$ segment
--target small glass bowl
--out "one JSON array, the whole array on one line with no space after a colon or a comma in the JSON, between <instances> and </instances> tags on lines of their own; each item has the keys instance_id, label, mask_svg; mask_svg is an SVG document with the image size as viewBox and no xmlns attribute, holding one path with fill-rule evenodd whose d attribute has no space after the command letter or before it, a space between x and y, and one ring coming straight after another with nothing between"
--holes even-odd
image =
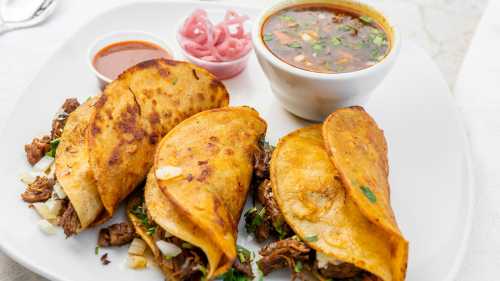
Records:
<instances>
[{"instance_id":1,"label":"small glass bowl","mask_svg":"<svg viewBox=\"0 0 500 281\"><path fill-rule=\"evenodd\" d=\"M215 62L203 60L190 54L182 47L180 31L186 19L187 18L183 18L179 23L177 27L177 32L176 37L179 48L184 57L190 62L199 66L206 69L217 77L217 79L222 80L229 79L236 76L244 70L248 63L248 60L251 55L253 48L253 46L246 54L239 58L231 61L219 62ZM207 12L209 18L216 22L223 19L225 14L226 10L220 9L208 9ZM250 21L245 22L245 30L250 33L252 29Z\"/></svg>"}]
</instances>

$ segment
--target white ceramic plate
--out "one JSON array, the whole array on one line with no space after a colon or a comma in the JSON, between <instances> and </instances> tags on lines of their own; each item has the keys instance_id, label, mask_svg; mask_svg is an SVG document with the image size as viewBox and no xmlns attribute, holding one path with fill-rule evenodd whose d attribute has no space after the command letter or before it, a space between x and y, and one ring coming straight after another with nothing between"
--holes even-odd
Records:
<instances>
[{"instance_id":1,"label":"white ceramic plate","mask_svg":"<svg viewBox=\"0 0 500 281\"><path fill-rule=\"evenodd\" d=\"M389 144L390 174L392 204L402 231L410 242L410 254L407 281L451 281L462 259L469 231L474 190L469 164L468 144L458 115L445 82L431 59L419 47L404 41L399 61L387 78L377 90L367 108L384 130ZM179 19L198 7L213 9L228 8L229 6L211 3L182 1L139 3L113 9L93 19L70 39L48 62L20 100L2 138L0 170L3 174L2 193L0 204L0 243L2 250L27 267L51 279L65 281L110 280L161 280L161 275L154 266L142 271L129 270L124 265L127 247L106 250L112 263L103 267L94 252L97 234L96 230L88 231L74 238L65 239L61 231L56 236L44 236L37 227L38 215L22 202L19 195L25 189L17 176L23 171L29 169L23 148L34 136L49 131L52 116L65 98L75 96L82 100L98 93L97 82L86 63L86 48L100 35L119 30L140 30L153 33L163 38L176 49L174 29ZM248 68L234 79L225 82L231 94L231 104L236 105L245 104L255 107L269 123L268 139L273 143L289 131L307 124L283 110L273 96L254 56L252 56ZM243 229L238 241L256 251L258 246L248 241ZM271 275L267 280L288 280L287 273ZM254 17L258 11L250 8L238 7L239 11ZM114 220L121 220L124 216L120 215Z\"/></svg>"}]
</instances>

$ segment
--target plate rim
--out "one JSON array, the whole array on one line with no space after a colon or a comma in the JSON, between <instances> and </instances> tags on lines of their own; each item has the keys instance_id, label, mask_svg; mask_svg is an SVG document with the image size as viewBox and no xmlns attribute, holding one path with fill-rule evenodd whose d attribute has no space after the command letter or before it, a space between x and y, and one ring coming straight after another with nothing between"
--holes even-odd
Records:
<instances>
[{"instance_id":1,"label":"plate rim","mask_svg":"<svg viewBox=\"0 0 500 281\"><path fill-rule=\"evenodd\" d=\"M471 144L463 114L453 96L447 95L448 101L457 120L463 144L462 151L464 162L463 167L466 171L466 181L464 184L466 190L464 195L467 206L465 221L464 232L455 258L442 281L454 281L458 273L461 268L467 251L469 247L472 227L474 219L477 187L474 169ZM128 1L115 5L97 13L82 24L73 32L47 57L42 65L23 90L14 104L8 118L6 125L2 128L1 135L6 136L8 128L7 124L11 123L15 118L14 111L19 105L22 99L30 89L30 87L44 69L46 65L50 63L57 53L62 50L69 41L73 40L80 31L88 26L96 19L115 10L122 9L130 6L173 3L186 4L202 4L203 6L218 7L234 7L241 8L258 12L259 9L246 4L239 3L215 2L210 2L191 0L147 0L140 2ZM64 279L56 273L51 272L42 266L30 261L29 257L22 253L17 251L0 239L0 250L6 255L27 269L39 275L54 281L69 281ZM435 64L434 60L430 57L426 51L412 40L404 39L405 43L411 42L415 47L419 49ZM450 87L446 85L450 94L452 94Z\"/></svg>"}]
</instances>

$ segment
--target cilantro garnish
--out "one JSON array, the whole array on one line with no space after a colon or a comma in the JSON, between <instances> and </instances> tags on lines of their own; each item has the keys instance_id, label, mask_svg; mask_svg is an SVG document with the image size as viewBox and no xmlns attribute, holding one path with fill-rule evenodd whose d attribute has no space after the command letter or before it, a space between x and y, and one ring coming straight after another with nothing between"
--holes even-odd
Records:
<instances>
[{"instance_id":1,"label":"cilantro garnish","mask_svg":"<svg viewBox=\"0 0 500 281\"><path fill-rule=\"evenodd\" d=\"M264 219L265 212L265 208L263 207L260 209L256 209L258 208L254 207L250 209L245 213L245 218L246 222L245 227L248 233L255 233L257 227L263 223Z\"/></svg>"},{"instance_id":2,"label":"cilantro garnish","mask_svg":"<svg viewBox=\"0 0 500 281\"><path fill-rule=\"evenodd\" d=\"M273 40L274 38L272 33L266 33L265 35L264 33L263 40L266 42L268 42Z\"/></svg>"},{"instance_id":3,"label":"cilantro garnish","mask_svg":"<svg viewBox=\"0 0 500 281\"><path fill-rule=\"evenodd\" d=\"M222 279L224 281L250 281L251 279L240 272L233 268L232 268L218 278Z\"/></svg>"},{"instance_id":4,"label":"cilantro garnish","mask_svg":"<svg viewBox=\"0 0 500 281\"><path fill-rule=\"evenodd\" d=\"M273 222L273 226L276 232L278 233L279 237L280 240L285 238L287 234L287 231L285 229L283 225L283 222L279 221L277 222Z\"/></svg>"},{"instance_id":5,"label":"cilantro garnish","mask_svg":"<svg viewBox=\"0 0 500 281\"><path fill-rule=\"evenodd\" d=\"M241 263L250 262L253 260L253 252L239 245L237 245L237 250L238 258Z\"/></svg>"},{"instance_id":6,"label":"cilantro garnish","mask_svg":"<svg viewBox=\"0 0 500 281\"><path fill-rule=\"evenodd\" d=\"M59 138L52 140L50 143L50 150L46 152L46 156L55 157L56 151L58 146L60 142L60 139Z\"/></svg>"},{"instance_id":7,"label":"cilantro garnish","mask_svg":"<svg viewBox=\"0 0 500 281\"><path fill-rule=\"evenodd\" d=\"M293 42L286 45L289 47L292 48L302 48L301 44L298 42Z\"/></svg>"},{"instance_id":8,"label":"cilantro garnish","mask_svg":"<svg viewBox=\"0 0 500 281\"><path fill-rule=\"evenodd\" d=\"M359 17L361 21L362 21L367 24L369 24L373 22L373 19L371 17L363 15L364 16L361 16Z\"/></svg>"},{"instance_id":9,"label":"cilantro garnish","mask_svg":"<svg viewBox=\"0 0 500 281\"><path fill-rule=\"evenodd\" d=\"M332 42L333 46L337 46L341 45L342 41L340 40L342 39L336 36L331 38L331 44Z\"/></svg>"},{"instance_id":10,"label":"cilantro garnish","mask_svg":"<svg viewBox=\"0 0 500 281\"><path fill-rule=\"evenodd\" d=\"M147 234L151 236L155 234L156 230L156 225L150 222L146 212L146 210L144 206L144 201L143 201L138 204L132 208L131 212L140 220L142 225L146 230Z\"/></svg>"},{"instance_id":11,"label":"cilantro garnish","mask_svg":"<svg viewBox=\"0 0 500 281\"><path fill-rule=\"evenodd\" d=\"M281 15L280 18L281 20L288 21L294 21L294 18L292 16L286 15Z\"/></svg>"},{"instance_id":12,"label":"cilantro garnish","mask_svg":"<svg viewBox=\"0 0 500 281\"><path fill-rule=\"evenodd\" d=\"M298 273L302 271L303 267L303 265L301 261L300 260L296 262L294 267L294 271Z\"/></svg>"},{"instance_id":13,"label":"cilantro garnish","mask_svg":"<svg viewBox=\"0 0 500 281\"><path fill-rule=\"evenodd\" d=\"M368 186L361 186L360 188L364 194L367 199L372 203L376 203L377 199L376 196L371 190Z\"/></svg>"}]
</instances>

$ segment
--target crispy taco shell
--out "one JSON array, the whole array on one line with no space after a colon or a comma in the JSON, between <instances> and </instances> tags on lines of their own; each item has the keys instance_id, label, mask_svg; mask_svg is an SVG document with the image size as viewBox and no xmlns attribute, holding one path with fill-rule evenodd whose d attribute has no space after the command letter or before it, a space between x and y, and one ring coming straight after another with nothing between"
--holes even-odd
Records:
<instances>
[{"instance_id":1,"label":"crispy taco shell","mask_svg":"<svg viewBox=\"0 0 500 281\"><path fill-rule=\"evenodd\" d=\"M227 271L232 265L236 257L237 226L249 188L253 170L254 155L258 147L258 142L265 133L267 125L252 108L245 107L226 107L202 112L182 122L167 134L161 142L156 153L154 165L145 188L145 200L148 212L156 223L169 233L200 248L206 255L208 262L208 271L207 278L211 279ZM179 176L161 181L155 174L156 170L171 166L180 168L183 173ZM148 242L157 256L154 243ZM143 231L141 236L151 241ZM168 271L164 270L167 278L171 277ZM129 212L129 216L135 216Z\"/></svg>"},{"instance_id":2,"label":"crispy taco shell","mask_svg":"<svg viewBox=\"0 0 500 281\"><path fill-rule=\"evenodd\" d=\"M55 162L56 170L56 176L59 183L63 188L78 214L80 222L82 228L86 228L94 222L102 210L103 207L92 172L89 165L89 157L88 148L86 140L86 132L89 125L90 118L93 108L92 106L97 98L94 98L84 103L71 113L66 122L64 130L60 139L60 143L57 149Z\"/></svg>"},{"instance_id":3,"label":"crispy taco shell","mask_svg":"<svg viewBox=\"0 0 500 281\"><path fill-rule=\"evenodd\" d=\"M406 242L401 236L397 236L370 220L360 209L357 203L350 195L340 178L339 171L333 164L325 148L321 125L315 125L295 131L280 140L273 154L271 162L271 179L274 196L286 221L299 237L319 254L323 255L332 263L343 262L352 264L361 269L371 273L381 280L388 281L403 281L406 267L406 256L401 254L398 249L407 247Z\"/></svg>"},{"instance_id":4,"label":"crispy taco shell","mask_svg":"<svg viewBox=\"0 0 500 281\"><path fill-rule=\"evenodd\" d=\"M111 217L117 206L146 176L153 163L153 156L160 139L171 129L183 120L203 110L227 106L229 97L225 87L209 72L190 63L159 59L141 63L127 70L108 86L96 101L87 102L84 107L71 114L56 154L56 172L58 180L63 178L61 185L68 195L81 222L82 229L103 217Z\"/></svg>"}]
</instances>

